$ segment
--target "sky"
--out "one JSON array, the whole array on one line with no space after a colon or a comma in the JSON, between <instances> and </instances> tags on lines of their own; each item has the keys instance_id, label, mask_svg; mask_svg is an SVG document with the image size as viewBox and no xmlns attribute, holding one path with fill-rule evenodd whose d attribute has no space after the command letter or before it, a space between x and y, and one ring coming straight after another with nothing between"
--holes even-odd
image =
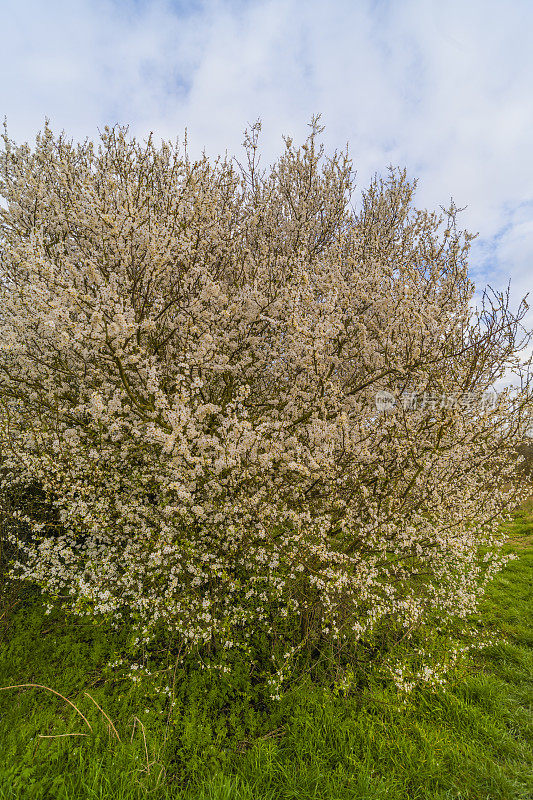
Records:
<instances>
[{"instance_id":1,"label":"sky","mask_svg":"<svg viewBox=\"0 0 533 800\"><path fill-rule=\"evenodd\" d=\"M407 169L408 177L418 179L416 205L435 210L452 200L463 209L458 225L478 235L471 250L470 270L479 292L487 283L497 290L505 289L510 280L513 306L533 287L533 138L533 2L529 0L297 0L204 0L1 0L0 118L7 118L8 135L17 142L32 142L48 117L53 130L77 140L96 138L105 125L128 124L130 133L142 139L152 130L157 138L182 141L186 128L189 153L241 157L245 127L261 118L262 166L272 163L283 152L283 134L303 143L312 115L320 113L326 154L349 145L359 189L365 189L375 173L385 174L389 164ZM525 325L533 329L533 297Z\"/></svg>"}]
</instances>

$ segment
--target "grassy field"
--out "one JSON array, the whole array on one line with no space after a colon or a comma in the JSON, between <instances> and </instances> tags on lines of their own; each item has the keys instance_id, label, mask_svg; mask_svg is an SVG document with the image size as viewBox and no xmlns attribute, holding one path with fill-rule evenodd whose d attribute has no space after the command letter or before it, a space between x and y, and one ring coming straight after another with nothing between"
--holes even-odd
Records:
<instances>
[{"instance_id":1,"label":"grassy field","mask_svg":"<svg viewBox=\"0 0 533 800\"><path fill-rule=\"evenodd\" d=\"M393 689L370 682L364 691L342 696L302 682L277 701L270 701L263 687L254 684L246 664L241 664L230 677L179 667L135 684L109 676L103 666L121 650L121 636L111 636L102 627L45 613L36 593L14 596L6 586L0 604L0 687L24 684L40 685L0 691L0 800L179 798L190 800L319 800L524 800L533 796L533 503L525 504L509 528L509 548L518 554L493 583L477 619L478 628L495 633L498 643L474 655L453 674L447 688L417 691L405 704ZM156 689L172 684L171 698Z\"/></svg>"}]
</instances>

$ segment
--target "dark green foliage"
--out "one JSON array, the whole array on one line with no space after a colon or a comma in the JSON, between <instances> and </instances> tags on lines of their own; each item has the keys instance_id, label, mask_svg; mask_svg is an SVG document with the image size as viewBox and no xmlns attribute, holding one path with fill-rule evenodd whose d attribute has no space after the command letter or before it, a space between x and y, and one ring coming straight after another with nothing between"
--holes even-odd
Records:
<instances>
[{"instance_id":1,"label":"dark green foliage","mask_svg":"<svg viewBox=\"0 0 533 800\"><path fill-rule=\"evenodd\" d=\"M524 456L524 461L520 464L519 469L524 473L533 479L533 438L530 437L524 441L517 449L519 455Z\"/></svg>"}]
</instances>

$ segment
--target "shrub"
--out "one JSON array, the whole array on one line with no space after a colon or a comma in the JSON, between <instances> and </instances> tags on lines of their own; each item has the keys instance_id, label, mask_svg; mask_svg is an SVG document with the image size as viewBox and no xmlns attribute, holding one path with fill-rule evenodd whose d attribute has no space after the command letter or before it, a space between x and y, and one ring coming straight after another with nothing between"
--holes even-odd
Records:
<instances>
[{"instance_id":1,"label":"shrub","mask_svg":"<svg viewBox=\"0 0 533 800\"><path fill-rule=\"evenodd\" d=\"M472 235L457 229L454 204L439 215L413 207L415 186L400 169L373 180L357 213L350 204L354 178L348 151L324 159L317 116L306 141L296 150L290 138L269 173L258 169L259 122L245 133L246 167L227 160L190 159L186 147L129 138L127 128L105 128L97 150L91 141L75 145L45 127L33 147L16 145L4 132L1 162L0 422L5 493L14 480L37 484L56 509L58 524L51 527L29 509L18 515L33 531L29 542L13 535L21 554L11 565L12 577L31 579L71 610L134 623L144 642L162 628L190 647L246 648L255 633L284 643L282 665L303 645L346 647L384 626L406 637L429 621L469 614L488 580L503 563L497 524L528 490L511 457L523 435L530 400L527 380L519 391L503 390L496 404L482 402L486 390L511 367L522 371L518 333L526 302L513 315L507 295L484 291L482 308L474 312L467 260Z\"/></svg>"}]
</instances>

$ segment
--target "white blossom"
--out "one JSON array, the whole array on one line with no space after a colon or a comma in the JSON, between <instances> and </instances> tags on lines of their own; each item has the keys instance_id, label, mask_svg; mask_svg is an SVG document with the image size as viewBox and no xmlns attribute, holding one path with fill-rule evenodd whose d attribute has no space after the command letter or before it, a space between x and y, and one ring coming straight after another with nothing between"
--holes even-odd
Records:
<instances>
[{"instance_id":1,"label":"white blossom","mask_svg":"<svg viewBox=\"0 0 533 800\"><path fill-rule=\"evenodd\" d=\"M476 605L486 583L504 563L497 523L530 488L515 473L512 457L532 404L527 378L519 392L502 391L496 404L475 403L509 367L523 371L517 334L523 309L510 313L507 297L486 293L484 312L470 311L474 290L467 263L471 235L456 232L454 207L439 216L413 208L414 185L398 170L372 182L357 213L349 206L354 177L347 152L324 161L316 141L321 129L315 117L306 146L296 150L288 139L285 152L266 177L256 171L255 126L248 138L249 170L238 171L231 161L192 160L175 145L128 140L123 128L105 129L98 150L91 141L75 146L45 127L33 150L4 138L0 175L0 440L3 491L23 482L40 485L60 513L61 536L30 515L33 541L19 541L21 556L12 568L13 576L31 579L79 613L105 614L121 623L126 611L139 621L139 649L159 623L193 648L216 638L225 647L243 646L259 628L274 636L298 614L304 636L360 639L386 619L412 632L434 616L466 616ZM469 403L395 403L385 412L375 408L378 391L394 397L465 397Z\"/></svg>"}]
</instances>

